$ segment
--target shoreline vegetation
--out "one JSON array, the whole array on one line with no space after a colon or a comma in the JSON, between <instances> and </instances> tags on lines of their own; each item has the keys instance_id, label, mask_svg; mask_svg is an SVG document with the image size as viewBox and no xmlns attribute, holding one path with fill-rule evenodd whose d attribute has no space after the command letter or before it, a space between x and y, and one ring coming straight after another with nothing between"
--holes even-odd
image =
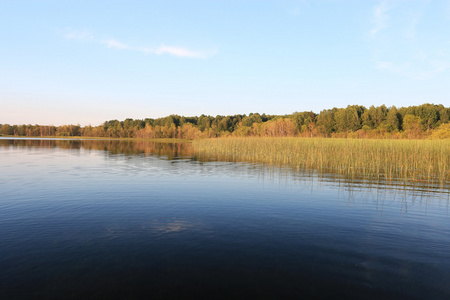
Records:
<instances>
[{"instance_id":1,"label":"shoreline vegetation","mask_svg":"<svg viewBox=\"0 0 450 300\"><path fill-rule=\"evenodd\" d=\"M349 178L360 179L440 185L445 188L450 184L450 139L429 140L406 140L384 139L380 140L285 137L228 137L220 138L189 140L167 139L151 139L69 138L54 138L50 139L30 138L16 139L12 145L19 146L44 147L55 146L71 149L78 149L82 147L86 149L108 150L111 154L148 154L167 155L172 158L192 157L196 160L203 161L225 161L255 163L279 167L287 167L295 170L344 175ZM6 140L0 140L0 146L8 146L12 144Z\"/></svg>"},{"instance_id":2,"label":"shoreline vegetation","mask_svg":"<svg viewBox=\"0 0 450 300\"><path fill-rule=\"evenodd\" d=\"M0 134L0 138L15 138L19 139L38 140L44 139L65 140L87 140L96 141L94 140L103 141L145 141L161 143L190 143L194 140L190 139L164 138L124 138L98 137L76 136L25 136L3 135Z\"/></svg>"},{"instance_id":3,"label":"shoreline vegetation","mask_svg":"<svg viewBox=\"0 0 450 300\"><path fill-rule=\"evenodd\" d=\"M154 119L127 119L123 121L114 120L106 121L98 126L64 125L60 126L46 125L20 125L0 124L0 136L35 137L71 137L94 138L125 138L158 139L162 138L191 140L205 138L230 137L309 137L369 139L441 139L450 138L450 108L434 104L423 104L423 105L397 108L393 106L388 108L384 105L368 108L358 105L350 105L345 108L338 108L326 109L317 114L313 112L297 112L287 115L270 115L255 113L239 115L225 116L219 115L215 117L203 115L199 117L187 117L175 115Z\"/></svg>"},{"instance_id":4,"label":"shoreline vegetation","mask_svg":"<svg viewBox=\"0 0 450 300\"><path fill-rule=\"evenodd\" d=\"M450 183L450 139L442 140L374 140L348 139L302 138L237 138L230 138L193 140L193 144L195 153L211 155L216 159L237 162L259 163L292 168L298 170L313 170L323 173L335 173L352 177L360 177L368 179L380 179L390 181L403 181L446 184Z\"/></svg>"},{"instance_id":5,"label":"shoreline vegetation","mask_svg":"<svg viewBox=\"0 0 450 300\"><path fill-rule=\"evenodd\" d=\"M164 118L139 120L128 119L124 121L112 120L95 127L75 125L52 126L34 125L18 125L0 124L0 136L13 137L101 140L146 141L165 143L192 142L192 154L200 157L204 155L213 157L218 160L258 163L329 173L334 173L350 176L379 179L391 181L407 181L446 184L450 183L450 109L442 105L424 104L419 106L397 108L384 106L367 108L355 105L346 108L323 110L319 115L312 112L294 113L290 115L277 116L254 114L249 115L184 117L173 115ZM142 145L143 150L149 146Z\"/></svg>"}]
</instances>

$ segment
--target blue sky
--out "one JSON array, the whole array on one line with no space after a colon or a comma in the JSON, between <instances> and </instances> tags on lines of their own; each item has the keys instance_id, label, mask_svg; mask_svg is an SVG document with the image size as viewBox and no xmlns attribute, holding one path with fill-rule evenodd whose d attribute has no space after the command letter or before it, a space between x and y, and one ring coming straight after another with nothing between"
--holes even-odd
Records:
<instances>
[{"instance_id":1,"label":"blue sky","mask_svg":"<svg viewBox=\"0 0 450 300\"><path fill-rule=\"evenodd\" d=\"M287 114L297 111L319 111L334 107L345 107L350 104L404 106L432 103L450 105L450 1L394 0L370 1L309 0L297 1L215 1L83 1L0 0L0 123L19 124L65 124L98 125L106 120L132 118L154 118L175 114L186 116L244 114L255 112L270 114Z\"/></svg>"}]
</instances>

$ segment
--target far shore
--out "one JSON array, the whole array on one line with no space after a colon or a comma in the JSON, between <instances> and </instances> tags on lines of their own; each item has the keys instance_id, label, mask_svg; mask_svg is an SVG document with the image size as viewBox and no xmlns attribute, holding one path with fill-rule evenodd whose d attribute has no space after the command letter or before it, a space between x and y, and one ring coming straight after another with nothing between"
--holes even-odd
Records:
<instances>
[{"instance_id":1,"label":"far shore","mask_svg":"<svg viewBox=\"0 0 450 300\"><path fill-rule=\"evenodd\" d=\"M30 137L24 136L4 135L0 135L0 137L5 138L28 139L49 139L72 140L110 140L133 141L147 141L165 143L189 143L193 141L188 139L166 138L123 138L101 137L95 137L73 136L38 136Z\"/></svg>"}]
</instances>

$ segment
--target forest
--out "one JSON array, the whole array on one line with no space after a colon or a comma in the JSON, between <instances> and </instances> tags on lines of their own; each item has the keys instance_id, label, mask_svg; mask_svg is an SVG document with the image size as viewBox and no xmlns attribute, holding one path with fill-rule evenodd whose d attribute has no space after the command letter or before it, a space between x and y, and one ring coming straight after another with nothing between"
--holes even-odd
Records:
<instances>
[{"instance_id":1,"label":"forest","mask_svg":"<svg viewBox=\"0 0 450 300\"><path fill-rule=\"evenodd\" d=\"M385 105L366 107L358 105L350 105L345 108L335 108L322 110L319 114L309 111L297 112L287 115L270 115L255 113L227 116L218 115L214 117L205 115L190 117L175 115L155 119L149 118L143 119L109 120L98 126L64 125L60 126L46 125L20 125L0 124L0 136L52 137L92 137L115 138L162 138L195 139L233 136L239 137L312 137L359 138L384 138L403 139L440 138L450 138L450 108L439 104L422 104L424 105L396 108L395 106L387 107Z\"/></svg>"}]
</instances>

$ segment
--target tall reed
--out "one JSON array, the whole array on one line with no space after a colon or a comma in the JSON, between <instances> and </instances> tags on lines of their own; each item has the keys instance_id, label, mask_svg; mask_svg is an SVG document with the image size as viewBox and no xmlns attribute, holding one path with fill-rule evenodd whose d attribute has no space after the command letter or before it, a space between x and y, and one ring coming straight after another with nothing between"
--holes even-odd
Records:
<instances>
[{"instance_id":1,"label":"tall reed","mask_svg":"<svg viewBox=\"0 0 450 300\"><path fill-rule=\"evenodd\" d=\"M384 140L350 139L300 138L221 138L217 139L206 139L193 141L194 151L199 154L215 155L217 159L265 163L276 165L285 165L300 169L315 169L324 172L336 172L341 174L383 178L389 180L405 180L450 183L450 140Z\"/></svg>"}]
</instances>

